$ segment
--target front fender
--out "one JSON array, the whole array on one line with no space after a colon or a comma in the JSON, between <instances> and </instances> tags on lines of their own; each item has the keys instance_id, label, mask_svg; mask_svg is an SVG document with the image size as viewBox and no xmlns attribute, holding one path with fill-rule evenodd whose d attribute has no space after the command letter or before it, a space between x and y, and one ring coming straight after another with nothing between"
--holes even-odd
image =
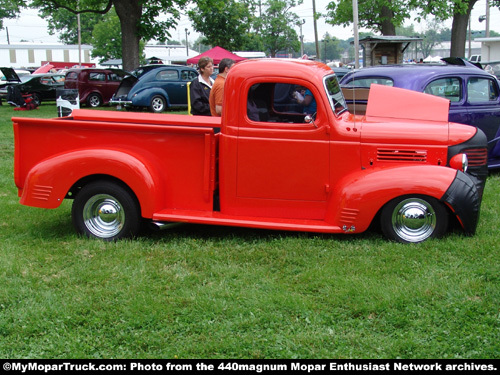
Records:
<instances>
[{"instance_id":1,"label":"front fender","mask_svg":"<svg viewBox=\"0 0 500 375\"><path fill-rule=\"evenodd\" d=\"M167 107L170 107L170 102L168 94L164 89L156 87L151 88L146 88L141 90L134 93L130 99L133 106L149 106L151 103L151 99L156 95L160 95L165 98L167 103Z\"/></svg>"},{"instance_id":2,"label":"front fender","mask_svg":"<svg viewBox=\"0 0 500 375\"><path fill-rule=\"evenodd\" d=\"M440 200L447 191L457 175L457 170L441 166L423 165L421 166L407 166L384 168L374 168L357 171L343 178L332 191L332 196L326 218L327 222L337 225L347 231L363 232L367 229L380 209L389 201L399 196L412 194L425 195L433 197Z\"/></svg>"},{"instance_id":3,"label":"front fender","mask_svg":"<svg viewBox=\"0 0 500 375\"><path fill-rule=\"evenodd\" d=\"M157 169L152 162L146 162L140 158L122 151L101 149L86 149L59 155L41 162L33 167L27 175L21 195L20 203L24 205L43 208L55 208L59 206L73 185L83 178L95 175L104 175L111 176L122 181L134 192L139 201L143 217L152 217L153 212L164 204L161 192L165 189Z\"/></svg>"}]
</instances>

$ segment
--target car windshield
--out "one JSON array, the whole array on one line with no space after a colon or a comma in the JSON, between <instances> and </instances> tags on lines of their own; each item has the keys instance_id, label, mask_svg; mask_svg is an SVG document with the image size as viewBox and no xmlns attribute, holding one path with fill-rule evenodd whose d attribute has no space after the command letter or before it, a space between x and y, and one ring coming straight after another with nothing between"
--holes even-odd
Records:
<instances>
[{"instance_id":1,"label":"car windshield","mask_svg":"<svg viewBox=\"0 0 500 375\"><path fill-rule=\"evenodd\" d=\"M332 75L325 78L325 88L335 115L339 115L343 112L347 110L347 105L341 89L336 76Z\"/></svg>"}]
</instances>

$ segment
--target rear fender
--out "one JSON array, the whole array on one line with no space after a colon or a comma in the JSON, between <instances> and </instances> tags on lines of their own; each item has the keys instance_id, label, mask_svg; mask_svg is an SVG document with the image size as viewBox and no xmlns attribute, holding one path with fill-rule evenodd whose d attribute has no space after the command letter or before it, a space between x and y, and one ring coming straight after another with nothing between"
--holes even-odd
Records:
<instances>
[{"instance_id":1,"label":"rear fender","mask_svg":"<svg viewBox=\"0 0 500 375\"><path fill-rule=\"evenodd\" d=\"M111 176L123 182L134 192L140 204L143 217L152 217L153 212L164 204L161 192L165 190L157 168L150 162L146 162L138 157L121 151L96 149L71 152L45 160L33 167L27 176L21 196L20 203L29 206L45 208L55 208L59 206L73 185L83 178L95 175L104 175Z\"/></svg>"},{"instance_id":2,"label":"rear fender","mask_svg":"<svg viewBox=\"0 0 500 375\"><path fill-rule=\"evenodd\" d=\"M343 178L332 192L333 196L326 217L326 221L334 225L338 225L346 231L361 232L367 229L380 209L387 203L397 197L410 194L426 195L438 199L442 198L454 180L457 174L457 170L438 166L405 166L407 167L375 168L358 171Z\"/></svg>"},{"instance_id":3,"label":"rear fender","mask_svg":"<svg viewBox=\"0 0 500 375\"><path fill-rule=\"evenodd\" d=\"M150 106L152 97L156 95L160 95L164 97L167 103L167 107L170 107L170 103L168 93L164 89L158 88L146 88L142 90L137 92L130 96L130 100L132 101L132 105L137 106Z\"/></svg>"}]
</instances>

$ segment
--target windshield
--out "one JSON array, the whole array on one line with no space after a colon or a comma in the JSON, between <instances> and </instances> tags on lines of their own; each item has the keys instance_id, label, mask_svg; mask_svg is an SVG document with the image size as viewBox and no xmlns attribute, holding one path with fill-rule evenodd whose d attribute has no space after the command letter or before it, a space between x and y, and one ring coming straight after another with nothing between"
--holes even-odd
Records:
<instances>
[{"instance_id":1,"label":"windshield","mask_svg":"<svg viewBox=\"0 0 500 375\"><path fill-rule=\"evenodd\" d=\"M330 103L334 112L337 116L343 112L347 110L347 105L341 89L336 76L332 75L325 78L325 85L326 91L330 101Z\"/></svg>"}]
</instances>

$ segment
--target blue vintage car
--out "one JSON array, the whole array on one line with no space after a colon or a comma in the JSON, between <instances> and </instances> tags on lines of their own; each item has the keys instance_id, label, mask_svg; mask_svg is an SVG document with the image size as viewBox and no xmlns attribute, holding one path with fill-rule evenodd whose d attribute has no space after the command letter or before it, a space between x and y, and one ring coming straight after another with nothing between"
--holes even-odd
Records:
<instances>
[{"instance_id":1,"label":"blue vintage car","mask_svg":"<svg viewBox=\"0 0 500 375\"><path fill-rule=\"evenodd\" d=\"M419 64L387 65L364 68L350 72L343 77L340 82L344 92L357 88L369 88L371 84L379 84L399 87L443 97L450 100L449 121L471 125L478 127L486 134L488 141L488 168L500 168L500 105L500 93L499 82L497 78L474 65L460 59L442 59L448 63L436 64ZM347 102L351 109L353 102L352 94L345 94ZM358 95L355 102L362 107L364 103L362 96Z\"/></svg>"},{"instance_id":2,"label":"blue vintage car","mask_svg":"<svg viewBox=\"0 0 500 375\"><path fill-rule=\"evenodd\" d=\"M136 70L136 73L124 78L109 103L131 109L136 108L148 108L151 112L160 113L171 107L187 107L187 84L198 76L197 71L193 68L184 66L172 65L153 65Z\"/></svg>"}]
</instances>

